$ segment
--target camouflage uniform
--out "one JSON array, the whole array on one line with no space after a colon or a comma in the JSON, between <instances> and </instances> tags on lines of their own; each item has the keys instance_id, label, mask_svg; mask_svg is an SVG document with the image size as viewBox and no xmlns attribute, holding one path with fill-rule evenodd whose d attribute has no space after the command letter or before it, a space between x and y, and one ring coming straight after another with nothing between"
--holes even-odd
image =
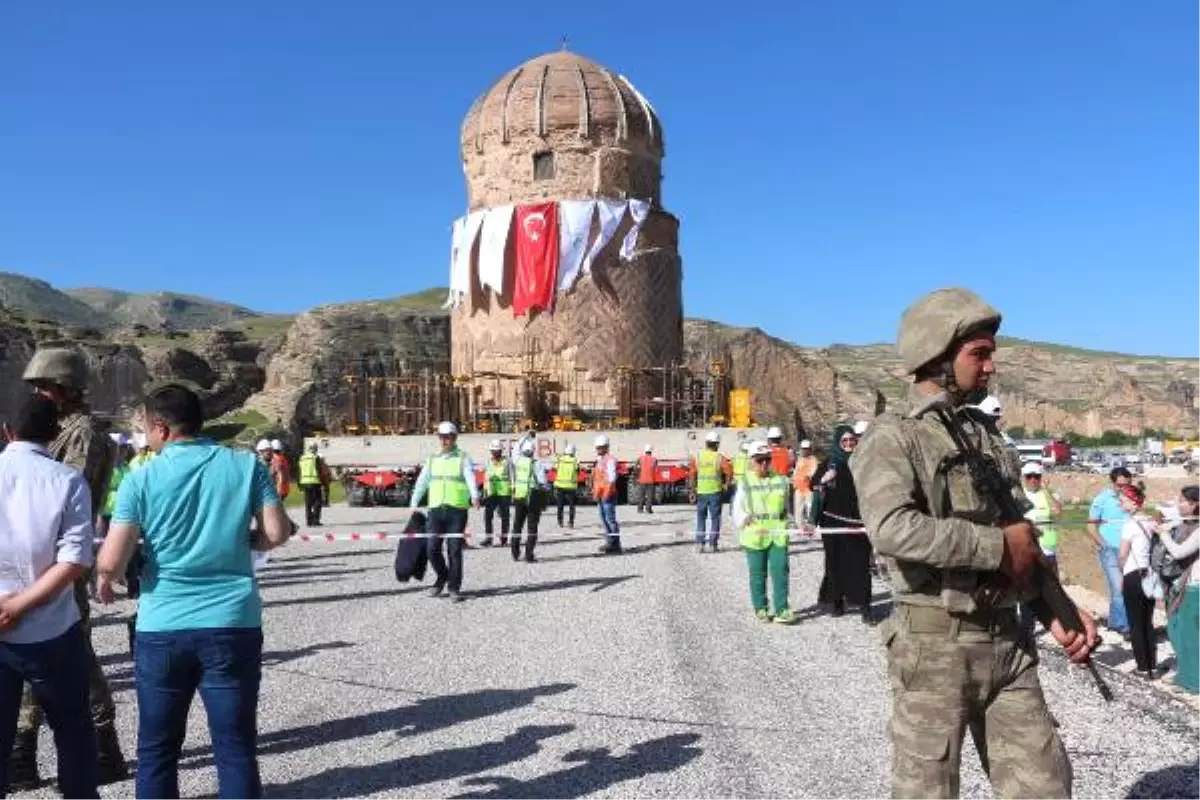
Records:
<instances>
[{"instance_id":1,"label":"camouflage uniform","mask_svg":"<svg viewBox=\"0 0 1200 800\"><path fill-rule=\"evenodd\" d=\"M893 691L892 744L892 792L894 797L957 797L963 737L969 727L997 797L1069 797L1072 780L1070 764L1047 709L1038 677L1036 645L1020 631L1014 605L1031 594L996 588L1005 545L997 504L978 493L951 437L933 412L919 417L886 413L876 419L849 460L859 493L862 515L876 551L885 559L894 591L894 612L881 628ZM965 431L999 467L1021 505L1025 505L1018 472L993 421L964 407L956 411ZM914 385L910 399L914 408L929 396ZM945 340L943 351L955 341Z\"/></svg>"}]
</instances>

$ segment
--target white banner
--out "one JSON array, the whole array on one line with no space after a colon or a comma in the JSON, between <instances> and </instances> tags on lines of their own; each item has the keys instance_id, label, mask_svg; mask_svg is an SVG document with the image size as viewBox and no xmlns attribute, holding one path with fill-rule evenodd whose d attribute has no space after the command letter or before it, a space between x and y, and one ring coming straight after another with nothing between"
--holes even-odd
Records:
<instances>
[{"instance_id":1,"label":"white banner","mask_svg":"<svg viewBox=\"0 0 1200 800\"><path fill-rule=\"evenodd\" d=\"M568 200L559 202L559 231L560 247L558 281L557 291L569 290L573 288L580 274L583 260L587 251L587 245L596 203L591 200Z\"/></svg>"},{"instance_id":2,"label":"white banner","mask_svg":"<svg viewBox=\"0 0 1200 800\"><path fill-rule=\"evenodd\" d=\"M496 294L502 295L504 290L505 252L515 206L506 205L489 209L483 221L480 242L479 263L479 278L481 286L486 289L490 286Z\"/></svg>"},{"instance_id":3,"label":"white banner","mask_svg":"<svg viewBox=\"0 0 1200 800\"><path fill-rule=\"evenodd\" d=\"M449 305L457 307L463 297L470 292L470 275L471 255L484 215L484 211L476 211L455 222L462 224L461 236L454 250L454 261L451 268Z\"/></svg>"},{"instance_id":4,"label":"white banner","mask_svg":"<svg viewBox=\"0 0 1200 800\"><path fill-rule=\"evenodd\" d=\"M580 271L580 275L590 273L592 265L597 256L610 241L622 220L627 203L623 201L601 199L596 202L596 207L599 217L599 233L583 262Z\"/></svg>"},{"instance_id":5,"label":"white banner","mask_svg":"<svg viewBox=\"0 0 1200 800\"><path fill-rule=\"evenodd\" d=\"M449 308L457 306L459 297L456 291L456 286L463 282L457 279L456 271L459 265L458 252L461 246L465 223L465 217L454 220L452 227L452 242L451 246L449 287L447 297L442 308Z\"/></svg>"},{"instance_id":6,"label":"white banner","mask_svg":"<svg viewBox=\"0 0 1200 800\"><path fill-rule=\"evenodd\" d=\"M629 210L633 220L633 226L627 234L622 244L620 255L622 260L627 261L632 258L635 250L639 233L644 222L648 215L650 205L646 200L630 199L628 203Z\"/></svg>"}]
</instances>

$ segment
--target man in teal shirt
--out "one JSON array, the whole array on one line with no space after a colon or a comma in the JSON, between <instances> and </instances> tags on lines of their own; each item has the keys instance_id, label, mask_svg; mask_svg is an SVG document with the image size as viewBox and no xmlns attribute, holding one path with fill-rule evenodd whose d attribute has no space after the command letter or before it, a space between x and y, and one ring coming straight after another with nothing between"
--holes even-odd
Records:
<instances>
[{"instance_id":1,"label":"man in teal shirt","mask_svg":"<svg viewBox=\"0 0 1200 800\"><path fill-rule=\"evenodd\" d=\"M256 754L256 714L262 654L261 602L252 566L251 548L266 550L285 542L292 530L265 466L251 453L237 452L197 437L204 421L199 398L184 386L168 385L155 390L145 402L147 439L158 458L126 477L119 490L110 530L98 558L100 598L107 603L114 599L113 589L141 535L145 562L136 631L135 670L139 715L137 797L178 797L178 767L187 716L195 692L199 689L209 718L221 797L259 798L261 790ZM259 523L252 540L250 521Z\"/></svg>"},{"instance_id":2,"label":"man in teal shirt","mask_svg":"<svg viewBox=\"0 0 1200 800\"><path fill-rule=\"evenodd\" d=\"M1131 482L1131 474L1124 466L1110 470L1110 487L1102 491L1092 502L1089 513L1088 532L1098 549L1098 559L1106 578L1110 599L1109 615L1107 624L1110 629L1125 635L1129 633L1129 624L1122 593L1123 575L1119 559L1122 530L1128 516L1121 506L1118 493L1121 487Z\"/></svg>"}]
</instances>

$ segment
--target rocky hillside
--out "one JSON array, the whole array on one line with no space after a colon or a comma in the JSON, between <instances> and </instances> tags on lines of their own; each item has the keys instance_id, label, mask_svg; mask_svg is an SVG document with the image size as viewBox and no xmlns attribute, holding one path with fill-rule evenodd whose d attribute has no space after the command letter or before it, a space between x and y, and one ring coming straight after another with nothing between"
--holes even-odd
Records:
<instances>
[{"instance_id":1,"label":"rocky hillside","mask_svg":"<svg viewBox=\"0 0 1200 800\"><path fill-rule=\"evenodd\" d=\"M31 320L60 325L101 328L109 326L111 322L106 315L87 304L56 289L44 281L13 273L0 272L0 306L24 316Z\"/></svg>"},{"instance_id":2,"label":"rocky hillside","mask_svg":"<svg viewBox=\"0 0 1200 800\"><path fill-rule=\"evenodd\" d=\"M239 306L189 295L166 292L135 294L100 288L66 289L65 294L84 303L106 317L112 325L128 327L139 325L155 330L198 330L222 326L260 316L254 312Z\"/></svg>"}]
</instances>

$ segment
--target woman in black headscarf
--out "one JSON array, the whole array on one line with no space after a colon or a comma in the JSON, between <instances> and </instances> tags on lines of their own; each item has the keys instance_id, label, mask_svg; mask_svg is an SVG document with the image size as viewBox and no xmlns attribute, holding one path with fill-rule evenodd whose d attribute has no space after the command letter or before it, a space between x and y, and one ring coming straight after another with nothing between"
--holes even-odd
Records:
<instances>
[{"instance_id":1,"label":"woman in black headscarf","mask_svg":"<svg viewBox=\"0 0 1200 800\"><path fill-rule=\"evenodd\" d=\"M832 616L843 616L847 602L860 606L863 621L872 622L870 606L872 549L868 537L865 533L832 533L822 537L825 560L825 574L818 599L819 603L832 605ZM821 528L863 528L855 485L847 462L858 441L851 425L839 425L835 428L829 456L819 464L812 479L813 497L810 521Z\"/></svg>"}]
</instances>

